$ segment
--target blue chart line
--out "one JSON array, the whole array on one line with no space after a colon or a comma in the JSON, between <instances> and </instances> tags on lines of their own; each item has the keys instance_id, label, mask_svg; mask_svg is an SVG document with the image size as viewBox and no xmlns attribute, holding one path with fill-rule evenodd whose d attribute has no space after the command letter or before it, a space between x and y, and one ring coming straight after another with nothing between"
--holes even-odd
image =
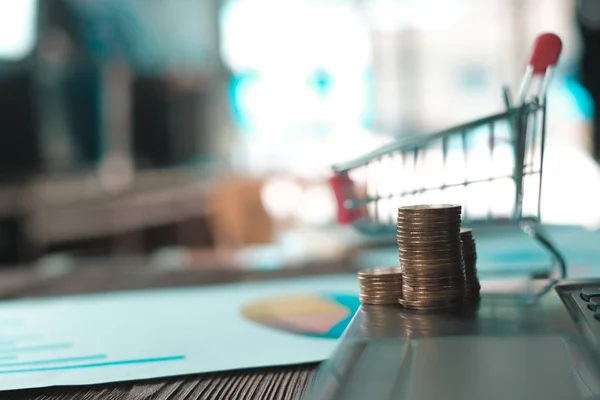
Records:
<instances>
[{"instance_id":1,"label":"blue chart line","mask_svg":"<svg viewBox=\"0 0 600 400\"><path fill-rule=\"evenodd\" d=\"M52 343L48 344L31 346L11 347L6 347L0 348L0 354L24 352L44 351L49 350L56 350L67 349L71 347L71 343L64 342L66 343Z\"/></svg>"},{"instance_id":2,"label":"blue chart line","mask_svg":"<svg viewBox=\"0 0 600 400\"><path fill-rule=\"evenodd\" d=\"M0 375L4 374L19 373L41 372L52 371L89 368L113 366L132 364L138 364L162 362L182 360L186 358L182 354L177 356L175 356L156 358L138 359L122 360L98 363L92 363L75 365L59 366L53 367L31 368L8 370L0 371Z\"/></svg>"},{"instance_id":3,"label":"blue chart line","mask_svg":"<svg viewBox=\"0 0 600 400\"><path fill-rule=\"evenodd\" d=\"M34 365L63 363L83 361L90 361L95 360L106 359L108 355L102 354L98 354L96 355L92 355L75 357L63 358L50 359L46 359L31 361L20 362L6 363L0 363L0 368L29 366Z\"/></svg>"}]
</instances>

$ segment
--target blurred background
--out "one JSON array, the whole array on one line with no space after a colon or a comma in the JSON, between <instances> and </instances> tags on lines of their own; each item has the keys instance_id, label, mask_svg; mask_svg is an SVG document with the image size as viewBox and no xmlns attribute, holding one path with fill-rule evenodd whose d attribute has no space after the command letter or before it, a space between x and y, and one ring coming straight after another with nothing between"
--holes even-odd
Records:
<instances>
[{"instance_id":1,"label":"blurred background","mask_svg":"<svg viewBox=\"0 0 600 400\"><path fill-rule=\"evenodd\" d=\"M376 264L397 258L395 251L360 258L357 253L378 243L336 223L337 204L328 183L333 163L355 157L404 136L423 134L503 110L502 83L517 88L535 36L548 30L561 35L565 47L549 96L547 148L542 211L543 223L594 228L600 225L600 179L594 135L596 80L594 70L600 9L593 1L555 0L95 0L0 0L0 265L33 265L51 274L107 259L163 269L221 267L264 269L319 263Z\"/></svg>"}]
</instances>

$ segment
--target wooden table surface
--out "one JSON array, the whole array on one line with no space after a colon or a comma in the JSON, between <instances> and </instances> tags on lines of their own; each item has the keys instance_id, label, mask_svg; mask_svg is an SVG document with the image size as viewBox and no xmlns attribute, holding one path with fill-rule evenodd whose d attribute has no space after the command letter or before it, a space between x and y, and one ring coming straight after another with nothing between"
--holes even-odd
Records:
<instances>
[{"instance_id":1,"label":"wooden table surface","mask_svg":"<svg viewBox=\"0 0 600 400\"><path fill-rule=\"evenodd\" d=\"M313 376L318 364L306 364L295 366L266 368L201 374L144 381L85 386L60 387L0 392L0 400L69 400L74 399L97 400L141 400L145 399L162 400L206 399L223 400L279 399L290 400L299 399ZM0 271L0 297L6 299L12 298L49 296L169 287L178 287L244 281L264 280L287 277L348 272L345 263L330 263L272 271L246 271L214 268L210 269L179 271L161 271L148 268L114 265L79 268L65 274L42 278L39 273L19 271Z\"/></svg>"}]
</instances>

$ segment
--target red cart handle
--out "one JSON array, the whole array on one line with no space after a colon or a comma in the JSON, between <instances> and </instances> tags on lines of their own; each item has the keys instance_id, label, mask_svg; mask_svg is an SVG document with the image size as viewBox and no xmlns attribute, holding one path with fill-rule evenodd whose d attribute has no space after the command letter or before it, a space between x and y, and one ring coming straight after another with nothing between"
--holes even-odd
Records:
<instances>
[{"instance_id":1,"label":"red cart handle","mask_svg":"<svg viewBox=\"0 0 600 400\"><path fill-rule=\"evenodd\" d=\"M533 69L533 73L537 75L545 74L548 68L548 67L556 65L560 56L562 48L562 41L557 35L550 33L546 33L537 37L530 59L529 64Z\"/></svg>"},{"instance_id":2,"label":"red cart handle","mask_svg":"<svg viewBox=\"0 0 600 400\"><path fill-rule=\"evenodd\" d=\"M350 224L360 218L362 214L360 209L346 208L346 201L351 200L355 198L354 182L350 178L347 173L341 173L335 173L329 180L333 192L336 199L337 207L337 219L338 223L343 225Z\"/></svg>"}]
</instances>

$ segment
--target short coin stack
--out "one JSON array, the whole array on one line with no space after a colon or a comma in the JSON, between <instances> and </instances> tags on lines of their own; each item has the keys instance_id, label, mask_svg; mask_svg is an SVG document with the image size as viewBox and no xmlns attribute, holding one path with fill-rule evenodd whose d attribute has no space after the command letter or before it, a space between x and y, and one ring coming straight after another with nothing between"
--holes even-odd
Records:
<instances>
[{"instance_id":1,"label":"short coin stack","mask_svg":"<svg viewBox=\"0 0 600 400\"><path fill-rule=\"evenodd\" d=\"M437 310L457 307L464 302L464 296L465 273L460 233L461 225L461 205L419 205L399 208L398 213L397 239L402 270L402 296L399 301L406 308L422 310Z\"/></svg>"},{"instance_id":2,"label":"short coin stack","mask_svg":"<svg viewBox=\"0 0 600 400\"><path fill-rule=\"evenodd\" d=\"M402 273L400 267L381 267L379 268L371 268L362 270L358 272L358 277L360 289L360 301L365 304L375 304L380 305L393 304L397 305L402 293Z\"/></svg>"},{"instance_id":3,"label":"short coin stack","mask_svg":"<svg viewBox=\"0 0 600 400\"><path fill-rule=\"evenodd\" d=\"M477 259L475 240L471 229L462 228L460 234L462 244L463 256L465 268L465 299L468 301L478 300L480 297L480 288L481 288L477 273L476 263Z\"/></svg>"}]
</instances>

